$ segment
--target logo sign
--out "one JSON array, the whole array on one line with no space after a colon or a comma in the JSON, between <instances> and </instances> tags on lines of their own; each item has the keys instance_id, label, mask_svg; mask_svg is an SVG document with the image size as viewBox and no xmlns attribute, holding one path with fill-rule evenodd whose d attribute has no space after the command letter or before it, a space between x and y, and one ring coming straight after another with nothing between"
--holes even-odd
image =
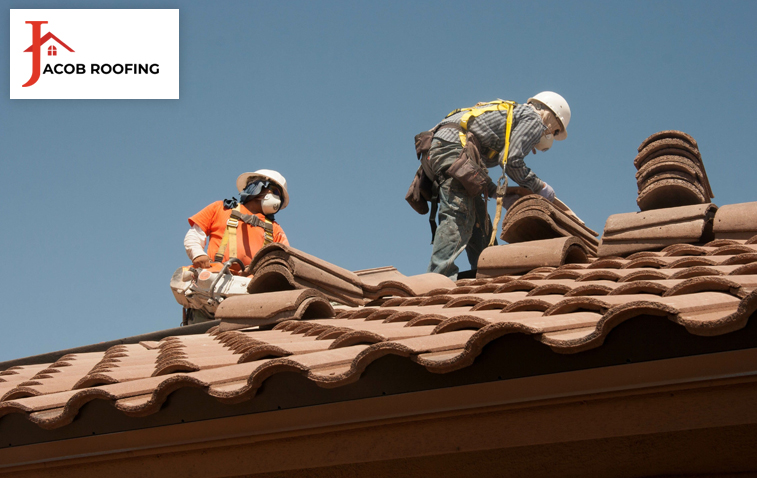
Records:
<instances>
[{"instance_id":1,"label":"logo sign","mask_svg":"<svg viewBox=\"0 0 757 478\"><path fill-rule=\"evenodd\" d=\"M10 9L10 99L179 99L179 10L142 9L110 10Z\"/></svg>"}]
</instances>

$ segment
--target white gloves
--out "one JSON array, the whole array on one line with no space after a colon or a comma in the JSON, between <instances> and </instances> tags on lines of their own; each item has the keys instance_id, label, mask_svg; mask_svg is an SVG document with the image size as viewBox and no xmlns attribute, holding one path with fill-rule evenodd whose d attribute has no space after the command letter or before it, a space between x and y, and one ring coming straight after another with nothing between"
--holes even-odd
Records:
<instances>
[{"instance_id":1,"label":"white gloves","mask_svg":"<svg viewBox=\"0 0 757 478\"><path fill-rule=\"evenodd\" d=\"M555 194L554 189L545 182L544 183L543 188L537 193L546 199L551 202L555 199Z\"/></svg>"}]
</instances>

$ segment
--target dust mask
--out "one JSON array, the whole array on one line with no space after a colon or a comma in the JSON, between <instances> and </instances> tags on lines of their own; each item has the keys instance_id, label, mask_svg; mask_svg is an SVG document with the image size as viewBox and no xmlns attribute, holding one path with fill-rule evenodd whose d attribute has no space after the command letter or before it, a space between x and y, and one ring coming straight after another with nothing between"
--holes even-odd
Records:
<instances>
[{"instance_id":1,"label":"dust mask","mask_svg":"<svg viewBox=\"0 0 757 478\"><path fill-rule=\"evenodd\" d=\"M263 214L267 215L276 213L280 209L281 203L281 199L276 195L270 192L267 192L261 201L261 205Z\"/></svg>"},{"instance_id":2,"label":"dust mask","mask_svg":"<svg viewBox=\"0 0 757 478\"><path fill-rule=\"evenodd\" d=\"M544 133L541 137L539 141L534 147L536 149L543 152L549 150L552 145L554 139L553 134L549 133Z\"/></svg>"}]
</instances>

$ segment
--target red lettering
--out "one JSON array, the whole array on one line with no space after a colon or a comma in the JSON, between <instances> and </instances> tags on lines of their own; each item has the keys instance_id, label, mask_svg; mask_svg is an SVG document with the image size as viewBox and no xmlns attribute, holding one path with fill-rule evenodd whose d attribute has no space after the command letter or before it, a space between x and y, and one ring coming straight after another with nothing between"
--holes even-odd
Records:
<instances>
[{"instance_id":1,"label":"red lettering","mask_svg":"<svg viewBox=\"0 0 757 478\"><path fill-rule=\"evenodd\" d=\"M28 87L34 85L38 80L40 76L41 54L41 24L49 23L46 21L28 21L24 23L32 24L32 31L33 41L32 45L33 61L33 66L31 78L21 87Z\"/></svg>"}]
</instances>

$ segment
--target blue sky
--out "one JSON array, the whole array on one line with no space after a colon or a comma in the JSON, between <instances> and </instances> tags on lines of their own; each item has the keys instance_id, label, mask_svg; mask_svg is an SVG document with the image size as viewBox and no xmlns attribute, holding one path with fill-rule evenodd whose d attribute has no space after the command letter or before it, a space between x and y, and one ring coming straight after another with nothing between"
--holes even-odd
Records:
<instances>
[{"instance_id":1,"label":"blue sky","mask_svg":"<svg viewBox=\"0 0 757 478\"><path fill-rule=\"evenodd\" d=\"M264 168L277 169L289 180L290 206L276 217L295 247L351 270L390 265L409 275L425 272L430 253L428 218L417 214L402 199L417 167L412 136L433 126L451 110L498 97L523 102L540 90L558 91L570 102L572 113L568 140L525 160L588 225L600 233L609 214L637 211L633 159L640 142L655 131L678 128L697 139L718 205L757 201L752 139L756 126L756 2L649 2L355 2L12 1L0 0L6 10L12 8L180 8L181 100L8 100L8 71L0 73L0 148L0 219L4 227L0 240L4 268L0 278L0 361L173 327L181 322L181 310L167 286L173 270L189 262L181 245L189 217L211 202L236 194L235 179L241 172ZM0 35L0 66L8 69L8 32ZM458 263L464 271L468 265L463 256Z\"/></svg>"}]
</instances>

